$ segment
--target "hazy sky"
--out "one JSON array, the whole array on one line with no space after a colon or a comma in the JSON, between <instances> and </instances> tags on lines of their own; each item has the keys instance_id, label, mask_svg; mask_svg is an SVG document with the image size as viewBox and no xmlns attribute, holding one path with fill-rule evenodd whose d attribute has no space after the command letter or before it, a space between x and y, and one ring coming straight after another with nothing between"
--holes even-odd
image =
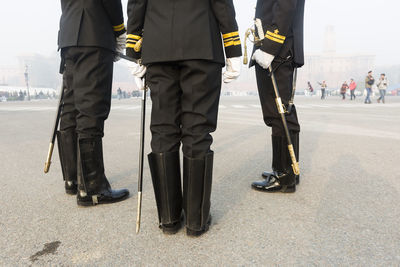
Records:
<instances>
[{"instance_id":1,"label":"hazy sky","mask_svg":"<svg viewBox=\"0 0 400 267\"><path fill-rule=\"evenodd\" d=\"M400 64L400 32L399 28L400 22L400 0L382 0L378 1L366 0L306 0L305 33L305 47L306 53L318 53L322 50L324 30L327 25L333 25L337 33L337 53L366 54L377 54L377 64ZM23 0L7 1L1 0L0 5L0 34L1 38L0 49L0 67L16 64L16 56L34 52L47 55L57 52L57 35L60 12L60 1L54 0ZM256 0L234 0L236 6L238 22L241 32L251 26ZM123 0L123 4L125 11L127 0Z\"/></svg>"}]
</instances>

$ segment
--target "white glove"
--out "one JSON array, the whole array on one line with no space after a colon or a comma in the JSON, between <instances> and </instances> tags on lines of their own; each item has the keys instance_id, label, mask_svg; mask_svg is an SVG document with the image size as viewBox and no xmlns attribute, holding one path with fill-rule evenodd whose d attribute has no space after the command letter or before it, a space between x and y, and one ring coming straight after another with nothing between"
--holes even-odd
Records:
<instances>
[{"instance_id":1,"label":"white glove","mask_svg":"<svg viewBox=\"0 0 400 267\"><path fill-rule=\"evenodd\" d=\"M147 69L146 70L146 66L138 64L134 62L128 62L128 68L130 69L131 73L133 76L141 79L145 74Z\"/></svg>"},{"instance_id":2,"label":"white glove","mask_svg":"<svg viewBox=\"0 0 400 267\"><path fill-rule=\"evenodd\" d=\"M273 59L274 61L274 56L265 52L260 49L257 49L254 53L252 57L252 59L256 61L262 68L267 69L269 68L272 63Z\"/></svg>"},{"instance_id":3,"label":"white glove","mask_svg":"<svg viewBox=\"0 0 400 267\"><path fill-rule=\"evenodd\" d=\"M116 38L116 49L115 49L117 53L124 53L124 52L126 45L126 33L124 33L122 34ZM121 59L120 58L118 55L115 55L114 58L114 62L116 62Z\"/></svg>"},{"instance_id":4,"label":"white glove","mask_svg":"<svg viewBox=\"0 0 400 267\"><path fill-rule=\"evenodd\" d=\"M142 79L138 77L134 76L134 80L136 85L139 90L143 90L144 88L144 84L143 79Z\"/></svg>"},{"instance_id":5,"label":"white glove","mask_svg":"<svg viewBox=\"0 0 400 267\"><path fill-rule=\"evenodd\" d=\"M240 76L241 68L241 58L239 57L235 57L233 58L227 58L226 61L226 70L223 75L223 79L224 83L229 83L235 80Z\"/></svg>"}]
</instances>

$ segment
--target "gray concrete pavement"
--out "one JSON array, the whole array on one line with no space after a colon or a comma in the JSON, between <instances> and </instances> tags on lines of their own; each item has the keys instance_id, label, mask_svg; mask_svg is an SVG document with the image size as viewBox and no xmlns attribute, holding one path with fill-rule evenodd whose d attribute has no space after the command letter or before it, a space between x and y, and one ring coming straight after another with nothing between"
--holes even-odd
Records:
<instances>
[{"instance_id":1,"label":"gray concrete pavement","mask_svg":"<svg viewBox=\"0 0 400 267\"><path fill-rule=\"evenodd\" d=\"M57 101L45 101L25 103L0 103L0 266L149 266L153 265L208 266L400 266L400 173L398 169L400 154L400 98L388 97L387 104L363 105L361 98L354 102L334 97L322 101L317 98L297 97L299 117L302 123L300 164L302 172L300 184L295 194L267 194L251 190L250 183L260 177L260 173L271 165L270 130L263 125L258 97L223 97L221 101L218 129L214 135L215 164L212 203L213 224L208 233L199 239L188 238L183 230L174 236L164 236L157 227L157 215L147 160L145 166L142 228L140 234L135 235L136 203L140 104L139 100L113 101L113 109L106 126L104 142L106 174L114 188L128 187L132 196L124 202L90 208L78 208L75 198L64 193L57 151L53 154L53 163L49 174L43 175L43 169ZM149 152L149 132L147 132L145 152Z\"/></svg>"}]
</instances>

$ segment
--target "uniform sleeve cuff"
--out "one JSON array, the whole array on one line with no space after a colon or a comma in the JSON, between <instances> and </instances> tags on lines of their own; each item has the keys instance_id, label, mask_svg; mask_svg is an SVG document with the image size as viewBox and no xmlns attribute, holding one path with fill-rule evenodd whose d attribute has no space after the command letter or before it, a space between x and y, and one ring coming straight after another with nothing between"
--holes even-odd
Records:
<instances>
[{"instance_id":1,"label":"uniform sleeve cuff","mask_svg":"<svg viewBox=\"0 0 400 267\"><path fill-rule=\"evenodd\" d=\"M241 44L241 43L238 30L234 32L226 33L222 35L225 49L226 57L229 58L234 57L238 57L242 55Z\"/></svg>"},{"instance_id":2,"label":"uniform sleeve cuff","mask_svg":"<svg viewBox=\"0 0 400 267\"><path fill-rule=\"evenodd\" d=\"M135 52L133 48L128 48L127 46L126 51L126 55L129 57L137 60L141 59L141 52Z\"/></svg>"},{"instance_id":3,"label":"uniform sleeve cuff","mask_svg":"<svg viewBox=\"0 0 400 267\"><path fill-rule=\"evenodd\" d=\"M117 37L126 32L126 29L123 23L119 25L113 26L113 30L116 37Z\"/></svg>"},{"instance_id":4,"label":"uniform sleeve cuff","mask_svg":"<svg viewBox=\"0 0 400 267\"><path fill-rule=\"evenodd\" d=\"M279 53L287 37L280 34L279 35L279 31L280 30L271 28L266 32L261 49L261 50L272 55L277 56Z\"/></svg>"},{"instance_id":5,"label":"uniform sleeve cuff","mask_svg":"<svg viewBox=\"0 0 400 267\"><path fill-rule=\"evenodd\" d=\"M239 46L235 46L227 47L225 49L225 53L227 58L238 57L242 56L242 50L240 44Z\"/></svg>"}]
</instances>

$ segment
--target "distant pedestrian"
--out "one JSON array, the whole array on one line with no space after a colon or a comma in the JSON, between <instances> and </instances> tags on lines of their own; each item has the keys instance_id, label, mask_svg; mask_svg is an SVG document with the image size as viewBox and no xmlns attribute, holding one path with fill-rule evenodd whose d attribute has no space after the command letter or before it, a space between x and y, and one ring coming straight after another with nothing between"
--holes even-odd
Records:
<instances>
[{"instance_id":1,"label":"distant pedestrian","mask_svg":"<svg viewBox=\"0 0 400 267\"><path fill-rule=\"evenodd\" d=\"M356 99L355 92L355 90L357 86L356 81L355 83L354 79L351 79L350 82L349 87L351 95L351 99L349 100L353 100L354 97L354 101Z\"/></svg>"},{"instance_id":2,"label":"distant pedestrian","mask_svg":"<svg viewBox=\"0 0 400 267\"><path fill-rule=\"evenodd\" d=\"M375 80L372 75L372 71L369 71L368 74L365 79L365 86L367 93L367 95L364 102L366 104L370 104L372 103L370 97L372 93L372 86L375 82Z\"/></svg>"},{"instance_id":3,"label":"distant pedestrian","mask_svg":"<svg viewBox=\"0 0 400 267\"><path fill-rule=\"evenodd\" d=\"M308 88L310 95L312 95L314 91L314 90L309 80L308 82Z\"/></svg>"},{"instance_id":4,"label":"distant pedestrian","mask_svg":"<svg viewBox=\"0 0 400 267\"><path fill-rule=\"evenodd\" d=\"M25 100L24 99L24 96L22 90L20 90L18 95L18 99L21 101Z\"/></svg>"},{"instance_id":5,"label":"distant pedestrian","mask_svg":"<svg viewBox=\"0 0 400 267\"><path fill-rule=\"evenodd\" d=\"M122 92L121 88L118 88L117 91L117 96L118 100L121 100L122 96Z\"/></svg>"},{"instance_id":6,"label":"distant pedestrian","mask_svg":"<svg viewBox=\"0 0 400 267\"><path fill-rule=\"evenodd\" d=\"M382 73L378 82L377 81L377 86L379 90L380 94L380 96L377 101L379 104L382 99L382 103L385 103L385 98L386 92L388 85L387 79L384 73Z\"/></svg>"},{"instance_id":7,"label":"distant pedestrian","mask_svg":"<svg viewBox=\"0 0 400 267\"><path fill-rule=\"evenodd\" d=\"M325 99L326 97L326 92L327 86L326 81L324 81L321 83L318 82L318 84L322 85L321 86L321 99Z\"/></svg>"},{"instance_id":8,"label":"distant pedestrian","mask_svg":"<svg viewBox=\"0 0 400 267\"><path fill-rule=\"evenodd\" d=\"M344 81L340 90L340 94L342 95L342 100L345 100L345 97L347 90L349 87L346 81Z\"/></svg>"}]
</instances>

